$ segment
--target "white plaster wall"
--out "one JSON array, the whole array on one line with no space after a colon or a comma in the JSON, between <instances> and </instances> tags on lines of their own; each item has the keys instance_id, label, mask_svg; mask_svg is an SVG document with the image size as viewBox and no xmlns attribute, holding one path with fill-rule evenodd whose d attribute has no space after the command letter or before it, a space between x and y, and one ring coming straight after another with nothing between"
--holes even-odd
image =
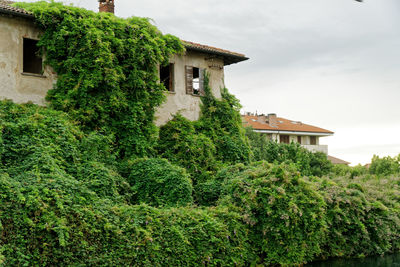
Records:
<instances>
[{"instance_id":1,"label":"white plaster wall","mask_svg":"<svg viewBox=\"0 0 400 267\"><path fill-rule=\"evenodd\" d=\"M56 78L55 74L49 66L44 67L43 77L36 77L23 75L23 38L39 39L40 31L34 26L32 21L26 19L4 16L0 16L0 99L10 99L18 103L32 102L38 104L44 104L47 91L52 88Z\"/></svg>"},{"instance_id":2,"label":"white plaster wall","mask_svg":"<svg viewBox=\"0 0 400 267\"><path fill-rule=\"evenodd\" d=\"M170 61L170 63L174 63L174 85L175 93L166 92L167 98L166 102L157 109L155 125L159 126L164 124L170 120L178 111L185 117L193 121L199 119L200 113L200 106L201 100L199 96L186 94L186 88L185 67L186 65L206 69L210 76L210 86L214 95L218 98L222 97L220 89L224 87L224 73L223 69L214 68L210 68L211 63L207 58L208 55L191 51L187 51L186 55L178 56L174 56ZM223 60L215 58L212 64L223 67Z\"/></svg>"}]
</instances>

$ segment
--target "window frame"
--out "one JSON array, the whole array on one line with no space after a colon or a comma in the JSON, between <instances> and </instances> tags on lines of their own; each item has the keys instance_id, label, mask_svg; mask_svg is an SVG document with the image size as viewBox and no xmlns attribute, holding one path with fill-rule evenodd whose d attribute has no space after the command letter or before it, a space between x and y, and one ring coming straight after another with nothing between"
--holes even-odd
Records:
<instances>
[{"instance_id":1,"label":"window frame","mask_svg":"<svg viewBox=\"0 0 400 267\"><path fill-rule=\"evenodd\" d=\"M39 40L31 38L23 37L22 40L22 74L25 75L32 76L43 77L44 72L43 55L40 47L36 46Z\"/></svg>"},{"instance_id":2,"label":"window frame","mask_svg":"<svg viewBox=\"0 0 400 267\"><path fill-rule=\"evenodd\" d=\"M188 65L186 65L185 68L185 74L186 94L187 94L195 96L204 96L204 78L206 69L205 68L201 68ZM195 90L194 85L196 83L198 83L193 80L197 79L197 74L195 79L194 75L197 70L198 70L198 82L199 87L198 90ZM199 92L195 94L195 91Z\"/></svg>"},{"instance_id":3,"label":"window frame","mask_svg":"<svg viewBox=\"0 0 400 267\"><path fill-rule=\"evenodd\" d=\"M310 136L310 145L317 145L317 137L315 136Z\"/></svg>"},{"instance_id":4,"label":"window frame","mask_svg":"<svg viewBox=\"0 0 400 267\"><path fill-rule=\"evenodd\" d=\"M164 66L160 65L159 72L159 77L160 83L164 84L164 85L168 92L173 93L175 93L175 75L174 77L175 71L175 64L173 63L169 63L168 65ZM165 81L166 79L162 80L162 72L165 67L165 69L169 68L168 69L169 74L167 79L168 79L169 80L167 88Z\"/></svg>"},{"instance_id":5,"label":"window frame","mask_svg":"<svg viewBox=\"0 0 400 267\"><path fill-rule=\"evenodd\" d=\"M290 136L288 135L280 135L279 140L280 143L290 144Z\"/></svg>"}]
</instances>

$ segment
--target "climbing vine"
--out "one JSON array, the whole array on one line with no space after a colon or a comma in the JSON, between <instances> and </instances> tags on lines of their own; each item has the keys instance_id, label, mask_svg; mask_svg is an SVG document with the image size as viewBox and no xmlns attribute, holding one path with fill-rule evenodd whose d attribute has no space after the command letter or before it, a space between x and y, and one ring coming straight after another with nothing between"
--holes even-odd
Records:
<instances>
[{"instance_id":1,"label":"climbing vine","mask_svg":"<svg viewBox=\"0 0 400 267\"><path fill-rule=\"evenodd\" d=\"M183 52L184 48L179 39L170 35L164 35L145 18L132 17L127 19L119 18L107 13L97 13L79 8L65 6L60 3L42 1L35 3L23 3L18 5L30 11L35 15L37 25L45 31L38 44L46 50L46 62L58 73L57 83L54 88L48 92L47 99L53 109L65 111L82 126L83 130L90 131L94 130L114 135L116 152L120 158L135 156L144 156L150 153L157 135L157 129L153 123L155 108L161 104L164 99L164 87L159 83L158 70L158 65L167 63L171 55Z\"/></svg>"}]
</instances>

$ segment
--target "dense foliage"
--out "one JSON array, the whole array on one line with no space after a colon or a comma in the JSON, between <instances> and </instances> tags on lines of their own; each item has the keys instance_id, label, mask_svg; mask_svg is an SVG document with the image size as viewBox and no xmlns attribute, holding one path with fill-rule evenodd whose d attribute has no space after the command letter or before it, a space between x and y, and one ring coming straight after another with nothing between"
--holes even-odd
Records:
<instances>
[{"instance_id":1,"label":"dense foliage","mask_svg":"<svg viewBox=\"0 0 400 267\"><path fill-rule=\"evenodd\" d=\"M130 190L132 195L132 203L145 203L155 207L164 206L179 206L191 204L193 200L192 197L192 183L186 172L186 170L173 165L164 159L138 159L128 164L127 168L128 170L127 181L131 186Z\"/></svg>"},{"instance_id":2,"label":"dense foliage","mask_svg":"<svg viewBox=\"0 0 400 267\"><path fill-rule=\"evenodd\" d=\"M364 175L350 179L336 176L322 179L314 178L314 182L318 185L318 189L324 196L327 207L326 221L329 231L323 251L323 257L360 257L398 251L400 250L400 178L384 178L370 177Z\"/></svg>"},{"instance_id":3,"label":"dense foliage","mask_svg":"<svg viewBox=\"0 0 400 267\"><path fill-rule=\"evenodd\" d=\"M381 158L375 155L373 156L369 170L370 173L373 174L385 176L386 175L400 174L400 153L397 157L393 157L393 158L389 156Z\"/></svg>"},{"instance_id":4,"label":"dense foliage","mask_svg":"<svg viewBox=\"0 0 400 267\"><path fill-rule=\"evenodd\" d=\"M220 200L221 204L229 205L231 203L236 206L243 218L245 223L251 225L253 246L254 245L265 264L278 264L285 265L308 262L321 253L320 245L325 236L326 228L324 219L325 213L325 203L320 193L315 189L315 185L304 180L294 167L286 165L276 165L264 162L257 162L246 167L241 164L233 166L223 170L218 174L219 179L223 180L221 193L224 197Z\"/></svg>"},{"instance_id":5,"label":"dense foliage","mask_svg":"<svg viewBox=\"0 0 400 267\"><path fill-rule=\"evenodd\" d=\"M294 163L303 175L311 175L320 176L328 174L331 170L333 166L324 153L319 152L313 153L296 143L284 144L280 144L270 140L261 134L253 131L251 128L246 128L246 136L248 137L255 161L259 161L264 160L271 163Z\"/></svg>"},{"instance_id":6,"label":"dense foliage","mask_svg":"<svg viewBox=\"0 0 400 267\"><path fill-rule=\"evenodd\" d=\"M248 227L242 224L239 215L224 208L203 209L190 207L175 209L156 209L145 205L137 206L133 201L146 202L153 205L191 203L191 188L190 181L184 170L160 159L137 159L123 169L130 174L125 179L106 164L110 159L89 152L99 151L105 155L109 153L102 145L101 136L87 136L68 120L68 114L33 105L19 105L6 101L0 101L0 148L0 261L8 266L33 265L103 265L111 266L132 265L163 265L168 266L191 265L202 262L212 265L241 265L254 260L255 256L248 242Z\"/></svg>"},{"instance_id":7,"label":"dense foliage","mask_svg":"<svg viewBox=\"0 0 400 267\"><path fill-rule=\"evenodd\" d=\"M23 4L32 11L45 32L40 45L46 48L48 62L59 74L57 85L49 94L50 107L40 107L30 104L19 105L8 101L0 101L0 265L11 266L98 266L212 266L299 265L319 258L338 257L356 257L400 251L400 191L399 158L374 158L369 170L363 167L331 166L324 155L307 151L295 144L284 145L266 141L264 137L242 127L238 100L223 88L221 100L213 96L205 76L206 94L202 98L201 118L195 123L178 115L160 130L158 143L155 147L157 129L152 122L155 108L163 99L163 88L157 80L156 64L166 62L170 54L182 51L182 46L175 37L163 35L144 18L119 19L109 14L99 14L55 3ZM140 158L150 155L160 158Z\"/></svg>"},{"instance_id":8,"label":"dense foliage","mask_svg":"<svg viewBox=\"0 0 400 267\"><path fill-rule=\"evenodd\" d=\"M194 123L178 114L166 124L160 128L159 142L158 143L157 150L160 156L167 159L173 163L186 168L192 176L195 183L200 182L208 177L211 172L216 172L219 163L216 159L216 149L214 144L210 138L203 134L195 131Z\"/></svg>"},{"instance_id":9,"label":"dense foliage","mask_svg":"<svg viewBox=\"0 0 400 267\"><path fill-rule=\"evenodd\" d=\"M107 13L97 13L52 2L48 3L44 1L31 4L25 3L19 5L31 11L35 16L38 26L46 30L40 40L39 45L45 48L47 62L57 73L57 83L53 90L48 91L47 99L51 104L51 108L68 112L72 119L76 120L85 131L97 130L113 135L116 150L119 158L148 155L157 137L157 131L153 123L155 108L161 104L164 98L164 88L158 79L158 64L167 63L172 54L183 52L183 47L179 39L170 35L163 35L147 19L134 17L127 19L119 18Z\"/></svg>"}]
</instances>

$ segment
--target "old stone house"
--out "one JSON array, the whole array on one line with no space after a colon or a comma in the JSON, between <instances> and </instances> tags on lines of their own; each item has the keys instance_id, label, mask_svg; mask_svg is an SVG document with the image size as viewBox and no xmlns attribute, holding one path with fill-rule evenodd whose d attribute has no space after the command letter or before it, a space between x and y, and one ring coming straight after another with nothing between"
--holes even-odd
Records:
<instances>
[{"instance_id":1,"label":"old stone house","mask_svg":"<svg viewBox=\"0 0 400 267\"><path fill-rule=\"evenodd\" d=\"M37 104L44 105L47 91L52 88L57 76L49 66L43 65L43 59L37 55L38 49L36 45L42 32L35 26L33 15L22 9L10 6L10 1L0 0L0 99L10 99L17 103L32 102ZM176 55L171 58L169 66L160 67L160 80L167 88L167 101L156 111L156 125L166 124L178 110L184 116L191 120L198 120L200 111L200 97L204 89L203 75L206 70L209 74L210 86L215 96L220 98L220 90L224 85L224 66L240 62L248 59L245 55L209 46L186 41L183 41L187 52L183 55ZM99 0L99 12L114 12L114 0Z\"/></svg>"}]
</instances>

